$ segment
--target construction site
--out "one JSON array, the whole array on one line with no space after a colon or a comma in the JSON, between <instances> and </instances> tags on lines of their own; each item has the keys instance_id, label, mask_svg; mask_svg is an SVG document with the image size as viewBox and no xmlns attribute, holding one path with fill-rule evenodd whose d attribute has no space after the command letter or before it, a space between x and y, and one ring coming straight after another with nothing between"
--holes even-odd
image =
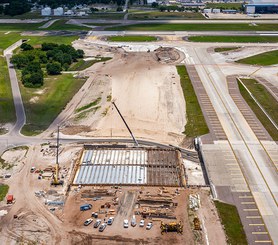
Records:
<instances>
[{"instance_id":1,"label":"construction site","mask_svg":"<svg viewBox=\"0 0 278 245\"><path fill-rule=\"evenodd\" d=\"M180 187L186 185L185 180L184 167L182 163L181 154L178 150L170 149L141 148L131 148L107 147L87 145L84 149L80 162L77 166L77 170L72 185L137 185L160 186L175 186Z\"/></svg>"}]
</instances>

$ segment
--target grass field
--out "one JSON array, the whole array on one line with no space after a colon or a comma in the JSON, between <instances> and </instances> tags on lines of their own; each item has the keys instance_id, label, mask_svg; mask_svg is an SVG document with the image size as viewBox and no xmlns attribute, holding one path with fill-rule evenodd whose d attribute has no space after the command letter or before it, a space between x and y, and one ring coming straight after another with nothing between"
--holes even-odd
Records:
<instances>
[{"instance_id":1,"label":"grass field","mask_svg":"<svg viewBox=\"0 0 278 245\"><path fill-rule=\"evenodd\" d=\"M278 37L276 36L192 36L188 38L189 41L198 42L222 42L227 43L225 42L231 43L235 42L236 43L274 43L278 42Z\"/></svg>"},{"instance_id":2,"label":"grass field","mask_svg":"<svg viewBox=\"0 0 278 245\"><path fill-rule=\"evenodd\" d=\"M111 59L110 57L101 57L95 60L90 60L86 61L82 59L75 63L73 63L69 69L69 71L80 71L85 69L95 64L96 63L100 62L104 62Z\"/></svg>"},{"instance_id":3,"label":"grass field","mask_svg":"<svg viewBox=\"0 0 278 245\"><path fill-rule=\"evenodd\" d=\"M137 20L145 20L164 19L204 19L204 17L201 13L185 12L164 12L157 11L153 12L146 12L136 13L132 13L128 15L128 19Z\"/></svg>"},{"instance_id":4,"label":"grass field","mask_svg":"<svg viewBox=\"0 0 278 245\"><path fill-rule=\"evenodd\" d=\"M157 39L156 37L152 36L140 36L130 35L128 36L111 36L107 38L108 41L115 42L145 42L156 41Z\"/></svg>"},{"instance_id":5,"label":"grass field","mask_svg":"<svg viewBox=\"0 0 278 245\"><path fill-rule=\"evenodd\" d=\"M38 27L42 26L45 22L41 22L43 23L27 23L29 24L23 23L13 23L5 24L1 23L0 26L0 31L27 31L38 30Z\"/></svg>"},{"instance_id":6,"label":"grass field","mask_svg":"<svg viewBox=\"0 0 278 245\"><path fill-rule=\"evenodd\" d=\"M220 48L215 48L214 51L217 52L225 52L235 50L241 47L222 47Z\"/></svg>"},{"instance_id":7,"label":"grass field","mask_svg":"<svg viewBox=\"0 0 278 245\"><path fill-rule=\"evenodd\" d=\"M65 19L60 19L62 20L59 20L55 22L49 27L45 29L42 30L60 30L77 31L84 31L91 30L92 28L70 24L66 24L66 22L69 20Z\"/></svg>"},{"instance_id":8,"label":"grass field","mask_svg":"<svg viewBox=\"0 0 278 245\"><path fill-rule=\"evenodd\" d=\"M206 134L210 131L209 130L206 123L203 115L196 95L190 79L187 72L186 67L182 65L183 66L176 66L178 74L179 74L182 88L186 104L186 110L187 122L185 126L184 134L189 137L194 137Z\"/></svg>"},{"instance_id":9,"label":"grass field","mask_svg":"<svg viewBox=\"0 0 278 245\"><path fill-rule=\"evenodd\" d=\"M40 133L46 129L58 115L66 105L70 101L73 96L81 87L84 83L86 79L75 79L72 74L64 74L56 76L48 76L45 80L45 85L41 88L38 89L24 88L21 83L20 87L26 114L26 125L23 127L22 132L25 135L35 135Z\"/></svg>"},{"instance_id":10,"label":"grass field","mask_svg":"<svg viewBox=\"0 0 278 245\"><path fill-rule=\"evenodd\" d=\"M30 39L30 41L28 41L29 44L34 45L40 44L44 42L52 42L60 44L71 44L71 42L79 38L77 37L79 36L63 36L61 39L61 36L21 36L19 32L11 32L7 34L4 33L6 32L0 32L0 53L2 53L4 49L8 48L11 45L17 41L21 39Z\"/></svg>"},{"instance_id":11,"label":"grass field","mask_svg":"<svg viewBox=\"0 0 278 245\"><path fill-rule=\"evenodd\" d=\"M101 101L101 97L98 98L94 101L90 103L85 105L85 106L80 107L76 109L76 112L80 112L88 109L97 105Z\"/></svg>"},{"instance_id":12,"label":"grass field","mask_svg":"<svg viewBox=\"0 0 278 245\"><path fill-rule=\"evenodd\" d=\"M41 44L45 42L51 42L59 44L71 44L73 41L78 39L80 37L76 36L62 36L64 37L58 36L22 36L23 39L31 39L27 42L31 45L37 45Z\"/></svg>"},{"instance_id":13,"label":"grass field","mask_svg":"<svg viewBox=\"0 0 278 245\"><path fill-rule=\"evenodd\" d=\"M263 53L253 56L242 59L235 61L238 63L254 65L258 65L265 66L278 64L278 50L274 50L276 51L272 51Z\"/></svg>"},{"instance_id":14,"label":"grass field","mask_svg":"<svg viewBox=\"0 0 278 245\"><path fill-rule=\"evenodd\" d=\"M1 57L0 58L0 108L0 124L2 124L10 122L14 122L16 119L15 115L15 111L12 94L10 82L7 65L5 58Z\"/></svg>"},{"instance_id":15,"label":"grass field","mask_svg":"<svg viewBox=\"0 0 278 245\"><path fill-rule=\"evenodd\" d=\"M243 23L235 24L183 24L179 23L169 24L163 24L156 23L152 24L137 24L131 25L106 28L106 30L131 31L277 31L278 29L278 24L260 24L256 25L256 26Z\"/></svg>"},{"instance_id":16,"label":"grass field","mask_svg":"<svg viewBox=\"0 0 278 245\"><path fill-rule=\"evenodd\" d=\"M218 211L218 213L220 217L222 225L225 227L225 232L227 237L228 243L228 244L233 245L248 245L246 237L239 215L235 206L227 204L217 201L216 201L214 202Z\"/></svg>"},{"instance_id":17,"label":"grass field","mask_svg":"<svg viewBox=\"0 0 278 245\"><path fill-rule=\"evenodd\" d=\"M255 80L253 79L241 79L241 80L250 91L257 100L269 115L274 121L277 125L278 123L278 103L276 99L268 92L266 88ZM273 140L277 141L278 139L278 132L277 130L269 120L267 117L249 94L242 84L238 81L238 83L241 94L250 107L273 139Z\"/></svg>"},{"instance_id":18,"label":"grass field","mask_svg":"<svg viewBox=\"0 0 278 245\"><path fill-rule=\"evenodd\" d=\"M242 3L206 3L206 8L213 8L220 9L218 8L227 9L241 9L242 7Z\"/></svg>"},{"instance_id":19,"label":"grass field","mask_svg":"<svg viewBox=\"0 0 278 245\"><path fill-rule=\"evenodd\" d=\"M0 201L3 201L7 194L9 189L9 186L8 185L0 184Z\"/></svg>"},{"instance_id":20,"label":"grass field","mask_svg":"<svg viewBox=\"0 0 278 245\"><path fill-rule=\"evenodd\" d=\"M123 19L123 18L125 14L126 13L119 13L103 12L96 13L98 12L91 14L88 16L88 18L93 19L115 19L115 20L119 19Z\"/></svg>"},{"instance_id":21,"label":"grass field","mask_svg":"<svg viewBox=\"0 0 278 245\"><path fill-rule=\"evenodd\" d=\"M4 49L8 48L10 45L14 43L20 39L21 39L20 33L18 32L11 32L7 34L4 34L7 32L0 31L0 53L2 53Z\"/></svg>"}]
</instances>

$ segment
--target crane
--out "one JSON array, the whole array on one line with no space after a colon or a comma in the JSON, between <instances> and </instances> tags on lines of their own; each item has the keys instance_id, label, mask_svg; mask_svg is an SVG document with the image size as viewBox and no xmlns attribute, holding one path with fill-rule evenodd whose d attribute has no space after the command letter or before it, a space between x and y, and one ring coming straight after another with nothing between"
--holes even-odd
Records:
<instances>
[{"instance_id":1,"label":"crane","mask_svg":"<svg viewBox=\"0 0 278 245\"><path fill-rule=\"evenodd\" d=\"M64 181L63 180L59 180L59 158L58 160L59 152L59 125L58 128L57 133L57 137L56 154L56 158L55 171L52 182L51 181L51 185L57 186L58 185L63 185Z\"/></svg>"}]
</instances>

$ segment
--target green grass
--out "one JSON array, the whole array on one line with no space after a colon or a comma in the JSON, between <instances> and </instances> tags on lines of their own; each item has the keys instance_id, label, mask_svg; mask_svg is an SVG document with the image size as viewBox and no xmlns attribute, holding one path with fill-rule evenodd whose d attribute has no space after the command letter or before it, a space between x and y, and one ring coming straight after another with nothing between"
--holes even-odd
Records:
<instances>
[{"instance_id":1,"label":"green grass","mask_svg":"<svg viewBox=\"0 0 278 245\"><path fill-rule=\"evenodd\" d=\"M75 63L73 63L69 69L69 71L81 71L95 64L96 63L100 62L104 62L111 59L110 57L101 57L95 60L88 60L86 61L82 59Z\"/></svg>"},{"instance_id":2,"label":"green grass","mask_svg":"<svg viewBox=\"0 0 278 245\"><path fill-rule=\"evenodd\" d=\"M213 8L220 9L218 8L229 9L241 9L242 7L242 3L206 3L206 8Z\"/></svg>"},{"instance_id":3,"label":"green grass","mask_svg":"<svg viewBox=\"0 0 278 245\"><path fill-rule=\"evenodd\" d=\"M0 125L3 124L10 122L14 122L16 119L15 115L15 111L12 94L10 81L8 71L7 64L5 58L1 57L0 58L0 108Z\"/></svg>"},{"instance_id":4,"label":"green grass","mask_svg":"<svg viewBox=\"0 0 278 245\"><path fill-rule=\"evenodd\" d=\"M225 52L229 51L236 50L241 47L218 47L220 48L215 48L214 51L217 52Z\"/></svg>"},{"instance_id":5,"label":"green grass","mask_svg":"<svg viewBox=\"0 0 278 245\"><path fill-rule=\"evenodd\" d=\"M0 184L0 201L3 201L7 194L9 189L9 186L8 185Z\"/></svg>"},{"instance_id":6,"label":"green grass","mask_svg":"<svg viewBox=\"0 0 278 245\"><path fill-rule=\"evenodd\" d=\"M0 52L2 53L3 50L7 48L11 45L17 41L21 39L20 33L16 32L11 32L7 34L4 34L7 32L2 32L1 30L0 35Z\"/></svg>"},{"instance_id":7,"label":"green grass","mask_svg":"<svg viewBox=\"0 0 278 245\"><path fill-rule=\"evenodd\" d=\"M19 32L10 32L9 34L5 34L5 32L1 32L0 30L0 52L1 52L17 41L21 39L30 39L29 44L34 45L40 44L44 42L53 42L59 44L71 44L71 42L79 38L77 37L79 36L63 36L61 39L61 36L21 36Z\"/></svg>"},{"instance_id":8,"label":"green grass","mask_svg":"<svg viewBox=\"0 0 278 245\"><path fill-rule=\"evenodd\" d=\"M115 42L143 42L156 41L157 39L156 37L152 36L141 36L129 35L127 36L111 36L107 38L108 41Z\"/></svg>"},{"instance_id":9,"label":"green grass","mask_svg":"<svg viewBox=\"0 0 278 245\"><path fill-rule=\"evenodd\" d=\"M85 106L80 107L76 109L76 112L80 112L92 107L96 106L101 101L101 97L98 98L94 101L90 103L85 105Z\"/></svg>"},{"instance_id":10,"label":"green grass","mask_svg":"<svg viewBox=\"0 0 278 245\"><path fill-rule=\"evenodd\" d=\"M36 12L31 12L25 13L21 15L10 16L4 15L0 15L0 19L38 19L42 18L40 11L34 11Z\"/></svg>"},{"instance_id":11,"label":"green grass","mask_svg":"<svg viewBox=\"0 0 278 245\"><path fill-rule=\"evenodd\" d=\"M58 115L61 111L81 87L84 83L86 79L75 79L72 74L61 74L63 75L52 76L48 76L45 80L45 85L41 88L37 89L33 88L24 88L20 83L20 87L24 105L26 114L26 125L23 127L22 132L25 135L33 135L38 134L45 130L52 122ZM37 99L35 103L29 101L36 96Z\"/></svg>"},{"instance_id":12,"label":"green grass","mask_svg":"<svg viewBox=\"0 0 278 245\"><path fill-rule=\"evenodd\" d=\"M266 88L255 80L253 79L241 79L241 80L261 105L277 125L278 123L278 103L276 99L268 92ZM273 139L273 140L277 141L278 139L278 132L277 130L269 120L267 117L249 94L242 84L238 81L240 92L243 97L265 128Z\"/></svg>"},{"instance_id":13,"label":"green grass","mask_svg":"<svg viewBox=\"0 0 278 245\"><path fill-rule=\"evenodd\" d=\"M31 39L27 42L31 45L39 45L45 42L50 42L60 44L71 44L73 41L78 39L80 37L76 36L62 36L64 37L58 36L22 36L23 39Z\"/></svg>"},{"instance_id":14,"label":"green grass","mask_svg":"<svg viewBox=\"0 0 278 245\"><path fill-rule=\"evenodd\" d=\"M201 13L185 12L162 12L156 11L154 12L149 12L133 13L128 15L128 19L137 20L145 20L164 19L204 19L204 17Z\"/></svg>"},{"instance_id":15,"label":"green grass","mask_svg":"<svg viewBox=\"0 0 278 245\"><path fill-rule=\"evenodd\" d=\"M189 77L185 66L176 66L178 74L179 74L180 78L181 85L183 92L186 104L186 110L187 122L185 126L184 134L189 137L194 137L206 134L210 131L209 130L206 123L203 115L196 95L190 79Z\"/></svg>"},{"instance_id":16,"label":"green grass","mask_svg":"<svg viewBox=\"0 0 278 245\"><path fill-rule=\"evenodd\" d=\"M235 62L239 63L253 65L258 65L265 66L278 64L278 50L273 50L275 51L271 51L263 53L253 56L238 60Z\"/></svg>"},{"instance_id":17,"label":"green grass","mask_svg":"<svg viewBox=\"0 0 278 245\"><path fill-rule=\"evenodd\" d=\"M173 24L156 23L152 24L137 24L122 26L107 28L105 29L107 30L130 31L277 31L278 29L278 24L259 24L256 26L243 23L235 24L199 24L187 24L175 23Z\"/></svg>"},{"instance_id":18,"label":"green grass","mask_svg":"<svg viewBox=\"0 0 278 245\"><path fill-rule=\"evenodd\" d=\"M0 26L0 31L26 31L39 30L37 29L41 26L46 22L42 22L40 23L13 23L5 24L1 23Z\"/></svg>"},{"instance_id":19,"label":"green grass","mask_svg":"<svg viewBox=\"0 0 278 245\"><path fill-rule=\"evenodd\" d=\"M224 225L225 229L226 237L227 235L228 244L235 245L248 245L246 237L240 218L237 210L235 206L224 203L217 201L214 202L218 211L218 213L220 217L222 225Z\"/></svg>"},{"instance_id":20,"label":"green grass","mask_svg":"<svg viewBox=\"0 0 278 245\"><path fill-rule=\"evenodd\" d=\"M123 18L125 14L126 13L117 13L101 12L96 13L98 12L91 14L88 16L88 18L93 19L109 19L114 20L123 19Z\"/></svg>"},{"instance_id":21,"label":"green grass","mask_svg":"<svg viewBox=\"0 0 278 245\"><path fill-rule=\"evenodd\" d=\"M92 28L70 24L66 24L66 22L69 20L64 19L60 19L62 20L58 20L55 22L49 27L45 29L41 29L44 30L60 30L77 31L84 31L91 30Z\"/></svg>"},{"instance_id":22,"label":"green grass","mask_svg":"<svg viewBox=\"0 0 278 245\"><path fill-rule=\"evenodd\" d=\"M278 42L278 37L276 36L192 36L188 38L189 41L198 42L222 42L227 43L225 42L231 43L235 42L236 43L274 43Z\"/></svg>"}]
</instances>

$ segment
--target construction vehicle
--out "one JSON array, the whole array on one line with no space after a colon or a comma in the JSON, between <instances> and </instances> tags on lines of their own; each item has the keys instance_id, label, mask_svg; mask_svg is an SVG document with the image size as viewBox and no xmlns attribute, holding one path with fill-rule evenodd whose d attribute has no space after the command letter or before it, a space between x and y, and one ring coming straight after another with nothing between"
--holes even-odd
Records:
<instances>
[{"instance_id":1,"label":"construction vehicle","mask_svg":"<svg viewBox=\"0 0 278 245\"><path fill-rule=\"evenodd\" d=\"M195 215L193 222L194 226L194 230L202 230L200 225L200 221L198 217L196 216Z\"/></svg>"},{"instance_id":2,"label":"construction vehicle","mask_svg":"<svg viewBox=\"0 0 278 245\"><path fill-rule=\"evenodd\" d=\"M161 227L161 234L169 232L176 232L182 234L183 232L183 224L182 226L181 222L176 222L164 223L162 220L161 224L160 229Z\"/></svg>"},{"instance_id":3,"label":"construction vehicle","mask_svg":"<svg viewBox=\"0 0 278 245\"><path fill-rule=\"evenodd\" d=\"M63 180L59 180L59 163L58 159L59 151L59 127L58 125L57 136L57 141L56 150L57 148L56 155L56 162L55 171L53 175L53 179L51 183L51 185L57 186L58 185L63 185L64 183L64 181Z\"/></svg>"}]
</instances>

